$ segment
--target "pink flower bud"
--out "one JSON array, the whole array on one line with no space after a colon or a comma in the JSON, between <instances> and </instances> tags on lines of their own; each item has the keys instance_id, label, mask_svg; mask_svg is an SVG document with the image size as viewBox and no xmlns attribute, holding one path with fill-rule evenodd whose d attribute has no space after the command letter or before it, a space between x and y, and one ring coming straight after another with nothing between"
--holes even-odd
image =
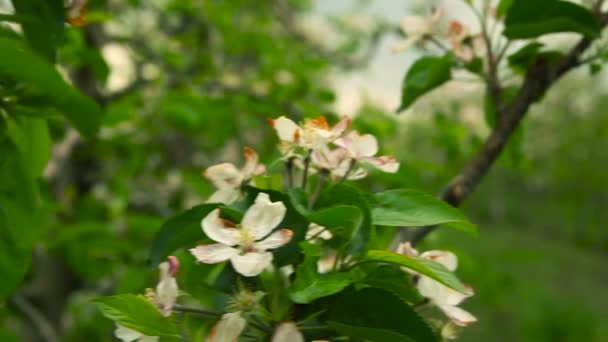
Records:
<instances>
[{"instance_id":1,"label":"pink flower bud","mask_svg":"<svg viewBox=\"0 0 608 342\"><path fill-rule=\"evenodd\" d=\"M180 266L178 257L173 256L169 256L168 258L169 264L169 268L168 275L172 277L175 277L178 271Z\"/></svg>"}]
</instances>

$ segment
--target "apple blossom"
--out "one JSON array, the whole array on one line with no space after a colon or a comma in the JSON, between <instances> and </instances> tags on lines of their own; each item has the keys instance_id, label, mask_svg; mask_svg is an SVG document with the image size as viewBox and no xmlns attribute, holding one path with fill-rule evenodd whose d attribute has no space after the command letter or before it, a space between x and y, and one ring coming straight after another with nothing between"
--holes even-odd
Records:
<instances>
[{"instance_id":1,"label":"apple blossom","mask_svg":"<svg viewBox=\"0 0 608 342\"><path fill-rule=\"evenodd\" d=\"M269 123L276 131L281 143L279 147L285 158L301 156L306 151L319 149L341 136L350 126L351 122L350 118L343 116L334 126L330 126L323 115L313 119L306 119L302 125L298 125L294 122L284 116L274 119L268 119Z\"/></svg>"},{"instance_id":2,"label":"apple blossom","mask_svg":"<svg viewBox=\"0 0 608 342\"><path fill-rule=\"evenodd\" d=\"M391 156L375 156L378 151L378 144L376 138L370 134L364 134L362 135L354 130L345 136L335 140L334 144L344 149L351 161L347 167L343 162L338 165L339 172L347 175L347 179L358 179L364 177L368 172L354 164L368 164L377 168L382 171L390 173L397 173L400 164Z\"/></svg>"},{"instance_id":3,"label":"apple blossom","mask_svg":"<svg viewBox=\"0 0 608 342\"><path fill-rule=\"evenodd\" d=\"M124 342L130 342L134 341L143 342L157 342L160 338L157 336L148 336L141 333L137 331L123 326L116 323L116 328L114 332L116 337Z\"/></svg>"},{"instance_id":4,"label":"apple blossom","mask_svg":"<svg viewBox=\"0 0 608 342\"><path fill-rule=\"evenodd\" d=\"M440 283L424 275L420 275L416 285L419 292L422 296L428 298L434 304L455 324L461 326L469 325L477 321L473 315L456 306L475 293L469 288L469 294L463 294ZM456 255L448 251L436 250L432 250L421 253L418 257L433 261L443 265L451 272L457 270L458 261ZM399 246L397 251L405 255L413 256L417 256L418 252L412 248L409 242Z\"/></svg>"},{"instance_id":5,"label":"apple blossom","mask_svg":"<svg viewBox=\"0 0 608 342\"><path fill-rule=\"evenodd\" d=\"M427 37L431 35L435 32L437 23L442 15L442 9L434 9L431 15L426 17L422 16L407 16L403 18L400 25L401 31L405 34L406 38L392 48L392 51L396 53L405 51L414 45L422 41Z\"/></svg>"},{"instance_id":6,"label":"apple blossom","mask_svg":"<svg viewBox=\"0 0 608 342\"><path fill-rule=\"evenodd\" d=\"M302 334L298 329L294 322L282 322L276 329L272 337L271 342L304 342L304 338Z\"/></svg>"},{"instance_id":7,"label":"apple blossom","mask_svg":"<svg viewBox=\"0 0 608 342\"><path fill-rule=\"evenodd\" d=\"M159 266L160 272L160 280L156 288L155 302L161 312L165 317L170 315L178 297L178 286L175 277L179 269L179 260L174 256L168 256L169 261L161 263Z\"/></svg>"},{"instance_id":8,"label":"apple blossom","mask_svg":"<svg viewBox=\"0 0 608 342\"><path fill-rule=\"evenodd\" d=\"M244 156L245 162L242 169L237 169L232 163L224 163L212 166L206 169L204 173L205 177L209 179L218 190L206 201L209 203L220 203L231 204L240 198L241 194L241 186L250 182L253 177L264 173L266 169L264 165L259 163L259 156L251 147L244 147Z\"/></svg>"},{"instance_id":9,"label":"apple blossom","mask_svg":"<svg viewBox=\"0 0 608 342\"><path fill-rule=\"evenodd\" d=\"M217 263L229 260L237 272L247 277L256 276L272 263L273 254L267 250L277 248L289 242L293 233L290 229L282 229L271 232L284 219L286 208L282 202L271 202L267 193L259 193L254 203L246 212L240 225L236 225L220 217L220 209L215 209L201 221L202 228L206 235L218 243L205 245L200 245L189 250L200 263Z\"/></svg>"},{"instance_id":10,"label":"apple blossom","mask_svg":"<svg viewBox=\"0 0 608 342\"><path fill-rule=\"evenodd\" d=\"M238 340L238 338L245 328L247 323L247 322L241 315L241 311L229 313L224 314L220 320L216 323L211 332L207 338L206 342L233 342Z\"/></svg>"}]
</instances>

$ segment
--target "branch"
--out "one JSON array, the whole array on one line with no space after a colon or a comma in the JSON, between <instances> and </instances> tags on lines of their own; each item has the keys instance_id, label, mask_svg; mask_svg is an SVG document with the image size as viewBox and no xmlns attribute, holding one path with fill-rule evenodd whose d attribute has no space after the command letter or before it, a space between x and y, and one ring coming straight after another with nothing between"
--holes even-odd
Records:
<instances>
[{"instance_id":1,"label":"branch","mask_svg":"<svg viewBox=\"0 0 608 342\"><path fill-rule=\"evenodd\" d=\"M49 342L59 342L60 340L57 333L54 329L53 326L41 312L24 297L18 293L12 296L10 301L12 305L28 319L32 323L42 339Z\"/></svg>"},{"instance_id":2,"label":"branch","mask_svg":"<svg viewBox=\"0 0 608 342\"><path fill-rule=\"evenodd\" d=\"M506 145L509 139L534 102L538 101L563 75L582 64L580 58L583 53L587 50L594 40L586 37L580 40L560 62L553 64L548 64L545 60L540 60L528 70L522 86L514 98L508 103L497 107L497 123L490 135L473 159L465 165L458 175L454 177L439 197L446 202L457 207L470 195L492 166ZM414 245L422 240L438 226L421 227L409 238L406 230L402 229L395 239L393 246L400 242L408 240ZM608 19L608 13L604 13L599 18L602 28L606 26Z\"/></svg>"}]
</instances>

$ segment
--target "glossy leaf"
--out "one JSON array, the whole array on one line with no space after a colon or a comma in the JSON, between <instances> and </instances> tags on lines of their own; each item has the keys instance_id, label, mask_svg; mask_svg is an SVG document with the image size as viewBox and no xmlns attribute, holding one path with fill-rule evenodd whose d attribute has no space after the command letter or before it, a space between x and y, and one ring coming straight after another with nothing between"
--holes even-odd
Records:
<instances>
[{"instance_id":1,"label":"glossy leaf","mask_svg":"<svg viewBox=\"0 0 608 342\"><path fill-rule=\"evenodd\" d=\"M13 2L16 15L22 18L21 22L21 26L28 43L37 53L47 59L49 62L54 63L56 54L57 47L61 44L63 34L65 13L63 0L19 0Z\"/></svg>"},{"instance_id":2,"label":"glossy leaf","mask_svg":"<svg viewBox=\"0 0 608 342\"><path fill-rule=\"evenodd\" d=\"M468 221L464 215L457 209L434 197L418 191L412 190L398 189L378 193L375 196L379 203L372 209L372 220L375 225L413 227L443 224L449 227L463 231L473 235L477 235L477 229L475 225Z\"/></svg>"},{"instance_id":3,"label":"glossy leaf","mask_svg":"<svg viewBox=\"0 0 608 342\"><path fill-rule=\"evenodd\" d=\"M215 204L203 204L194 207L182 213L171 218L164 223L155 237L152 243L149 262L153 265L157 265L164 259L174 251L179 248L186 247L193 247L199 241L206 237L201 226L201 220L214 209L218 206Z\"/></svg>"},{"instance_id":4,"label":"glossy leaf","mask_svg":"<svg viewBox=\"0 0 608 342\"><path fill-rule=\"evenodd\" d=\"M336 297L329 306L328 323L341 334L363 340L378 341L439 341L438 337L428 324L407 304L390 292L374 288L367 288L357 291L350 291Z\"/></svg>"},{"instance_id":5,"label":"glossy leaf","mask_svg":"<svg viewBox=\"0 0 608 342\"><path fill-rule=\"evenodd\" d=\"M453 289L462 293L469 293L466 288L455 275L442 265L436 262L417 257L409 256L389 251L375 250L370 250L361 262L372 262L387 263L402 266L410 269L435 280Z\"/></svg>"},{"instance_id":6,"label":"glossy leaf","mask_svg":"<svg viewBox=\"0 0 608 342\"><path fill-rule=\"evenodd\" d=\"M341 272L332 272L320 275L317 271L317 262L319 261L321 250L320 246L315 245L308 243L302 243L303 250L306 255L304 262L297 268L295 280L290 288L290 296L293 301L297 303L304 304L309 303L317 299L335 294L347 287L351 282L349 274Z\"/></svg>"},{"instance_id":7,"label":"glossy leaf","mask_svg":"<svg viewBox=\"0 0 608 342\"><path fill-rule=\"evenodd\" d=\"M574 32L582 34L589 37L595 37L599 36L601 29L597 19L588 9L584 7L569 1L557 0L513 0L507 12L504 34L507 38L514 39L522 39L535 38L545 34L563 32Z\"/></svg>"},{"instance_id":8,"label":"glossy leaf","mask_svg":"<svg viewBox=\"0 0 608 342\"><path fill-rule=\"evenodd\" d=\"M178 332L176 326L169 318L162 316L158 309L144 297L140 295L126 294L112 296L100 297L93 300L105 317L116 322L121 325L137 331L149 336L178 336Z\"/></svg>"},{"instance_id":9,"label":"glossy leaf","mask_svg":"<svg viewBox=\"0 0 608 342\"><path fill-rule=\"evenodd\" d=\"M358 189L352 186L345 184L338 184L323 191L318 201L318 207L323 208L335 208L343 205L358 208L362 216L360 224L356 225L359 217L352 208L331 209L342 212L345 216L338 219L344 221L343 225L354 228L350 233L350 238L348 250L351 254L356 255L362 253L366 248L372 234L371 215L369 204L364 194ZM341 224L334 218L326 217L334 222L327 221L328 224Z\"/></svg>"},{"instance_id":10,"label":"glossy leaf","mask_svg":"<svg viewBox=\"0 0 608 342\"><path fill-rule=\"evenodd\" d=\"M409 107L420 97L443 84L451 79L451 72L452 60L448 55L444 57L422 57L415 62L408 71L403 81L401 93L401 104L397 111L405 110Z\"/></svg>"},{"instance_id":11,"label":"glossy leaf","mask_svg":"<svg viewBox=\"0 0 608 342\"><path fill-rule=\"evenodd\" d=\"M364 278L360 282L360 283L385 290L390 292L402 299L404 301L414 304L421 302L423 298L418 292L414 286L410 275L396 266L382 265L375 268Z\"/></svg>"}]
</instances>

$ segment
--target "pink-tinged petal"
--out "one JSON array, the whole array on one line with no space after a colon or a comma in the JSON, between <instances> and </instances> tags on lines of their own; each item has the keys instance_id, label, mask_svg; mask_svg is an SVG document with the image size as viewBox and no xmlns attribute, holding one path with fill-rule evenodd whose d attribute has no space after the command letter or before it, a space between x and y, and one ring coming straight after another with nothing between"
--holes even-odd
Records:
<instances>
[{"instance_id":1,"label":"pink-tinged petal","mask_svg":"<svg viewBox=\"0 0 608 342\"><path fill-rule=\"evenodd\" d=\"M478 321L473 315L465 310L460 308L456 306L446 305L438 306L454 324L461 326L467 326Z\"/></svg>"},{"instance_id":2,"label":"pink-tinged petal","mask_svg":"<svg viewBox=\"0 0 608 342\"><path fill-rule=\"evenodd\" d=\"M219 244L201 245L194 248L190 249L191 254L200 262L209 264L213 263L217 263L225 261L231 258L240 252L236 249L223 244Z\"/></svg>"},{"instance_id":3,"label":"pink-tinged petal","mask_svg":"<svg viewBox=\"0 0 608 342\"><path fill-rule=\"evenodd\" d=\"M172 277L174 277L176 276L178 272L180 267L180 263L178 258L174 256L169 256L168 259L169 266L168 275Z\"/></svg>"},{"instance_id":4,"label":"pink-tinged petal","mask_svg":"<svg viewBox=\"0 0 608 342\"><path fill-rule=\"evenodd\" d=\"M211 181L216 188L221 189L229 190L230 189L238 188L241 184L243 180L241 173L233 164L229 163L222 163L210 167L205 170L204 176Z\"/></svg>"},{"instance_id":5,"label":"pink-tinged petal","mask_svg":"<svg viewBox=\"0 0 608 342\"><path fill-rule=\"evenodd\" d=\"M254 240L258 240L269 234L283 219L285 215L286 208L282 202L271 202L268 194L264 193L259 193L256 198L255 202L246 212L241 222L242 228L250 232L254 238Z\"/></svg>"},{"instance_id":6,"label":"pink-tinged petal","mask_svg":"<svg viewBox=\"0 0 608 342\"><path fill-rule=\"evenodd\" d=\"M273 257L272 253L268 252L259 253L257 252L252 252L241 255L236 255L231 258L231 263L237 273L247 277L251 277L256 276L263 272L264 268L265 269L272 264Z\"/></svg>"},{"instance_id":7,"label":"pink-tinged petal","mask_svg":"<svg viewBox=\"0 0 608 342\"><path fill-rule=\"evenodd\" d=\"M458 263L457 256L453 253L448 251L438 250L431 250L422 253L419 257L426 259L439 263L446 267L448 270L453 272L457 269Z\"/></svg>"},{"instance_id":8,"label":"pink-tinged petal","mask_svg":"<svg viewBox=\"0 0 608 342\"><path fill-rule=\"evenodd\" d=\"M257 153L251 148L246 146L244 149L244 156L245 162L241 173L244 179L248 179L260 174L264 173L266 169L264 165L259 164L259 157Z\"/></svg>"},{"instance_id":9,"label":"pink-tinged petal","mask_svg":"<svg viewBox=\"0 0 608 342\"><path fill-rule=\"evenodd\" d=\"M236 342L238 338L245 328L247 323L245 319L241 317L240 312L235 312L233 313L228 313L224 314L219 322L213 327L211 332L207 338L206 342Z\"/></svg>"},{"instance_id":10,"label":"pink-tinged petal","mask_svg":"<svg viewBox=\"0 0 608 342\"><path fill-rule=\"evenodd\" d=\"M390 156L380 156L378 157L373 157L365 158L364 161L370 164L380 170L384 172L391 173L395 173L398 171L400 164L394 157Z\"/></svg>"},{"instance_id":11,"label":"pink-tinged petal","mask_svg":"<svg viewBox=\"0 0 608 342\"><path fill-rule=\"evenodd\" d=\"M408 256L414 256L414 257L418 256L419 252L414 248L413 247L409 241L404 243L399 244L396 250L396 253L402 254Z\"/></svg>"},{"instance_id":12,"label":"pink-tinged petal","mask_svg":"<svg viewBox=\"0 0 608 342\"><path fill-rule=\"evenodd\" d=\"M323 226L319 225L315 223L310 223L306 234L306 240L313 239L311 238L326 240L330 240L333 236L331 232Z\"/></svg>"},{"instance_id":13,"label":"pink-tinged petal","mask_svg":"<svg viewBox=\"0 0 608 342\"><path fill-rule=\"evenodd\" d=\"M347 178L349 180L356 180L361 179L367 176L368 173L366 169L360 168L355 167L349 174Z\"/></svg>"},{"instance_id":14,"label":"pink-tinged petal","mask_svg":"<svg viewBox=\"0 0 608 342\"><path fill-rule=\"evenodd\" d=\"M272 338L271 342L304 342L304 337L297 327L295 323L291 322L284 322L279 325L275 331Z\"/></svg>"},{"instance_id":15,"label":"pink-tinged petal","mask_svg":"<svg viewBox=\"0 0 608 342\"><path fill-rule=\"evenodd\" d=\"M281 229L270 234L267 238L255 243L255 246L257 250L263 251L280 247L288 243L291 239L293 235L293 231L286 229Z\"/></svg>"},{"instance_id":16,"label":"pink-tinged petal","mask_svg":"<svg viewBox=\"0 0 608 342\"><path fill-rule=\"evenodd\" d=\"M344 134L344 132L350 128L351 124L351 119L347 116L343 116L331 129L332 134L335 138L339 137Z\"/></svg>"},{"instance_id":17,"label":"pink-tinged petal","mask_svg":"<svg viewBox=\"0 0 608 342\"><path fill-rule=\"evenodd\" d=\"M220 243L231 246L238 244L240 241L241 234L237 228L230 222L221 218L220 217L220 209L213 209L201 222L202 228L206 235L213 240Z\"/></svg>"},{"instance_id":18,"label":"pink-tinged petal","mask_svg":"<svg viewBox=\"0 0 608 342\"><path fill-rule=\"evenodd\" d=\"M237 186L236 188L224 189L220 189L215 192L207 199L206 203L214 203L231 204L238 200L241 196L241 191Z\"/></svg>"},{"instance_id":19,"label":"pink-tinged petal","mask_svg":"<svg viewBox=\"0 0 608 342\"><path fill-rule=\"evenodd\" d=\"M369 134L358 135L356 132L351 132L355 134L352 142L351 150L356 158L367 157L371 157L375 155L378 151L378 146L377 139L373 135Z\"/></svg>"},{"instance_id":20,"label":"pink-tinged petal","mask_svg":"<svg viewBox=\"0 0 608 342\"><path fill-rule=\"evenodd\" d=\"M157 304L163 316L167 317L171 315L173 307L174 307L177 299L179 290L177 285L176 278L170 277L160 281L157 285L156 290L156 296Z\"/></svg>"},{"instance_id":21,"label":"pink-tinged petal","mask_svg":"<svg viewBox=\"0 0 608 342\"><path fill-rule=\"evenodd\" d=\"M420 39L425 34L429 33L430 25L430 19L422 16L411 15L413 16L405 16L402 20L400 24L401 31L409 38L413 38Z\"/></svg>"},{"instance_id":22,"label":"pink-tinged petal","mask_svg":"<svg viewBox=\"0 0 608 342\"><path fill-rule=\"evenodd\" d=\"M299 141L302 135L302 131L298 125L291 120L283 116L276 119L269 119L271 126L275 129L280 140L288 142L295 142Z\"/></svg>"}]
</instances>

